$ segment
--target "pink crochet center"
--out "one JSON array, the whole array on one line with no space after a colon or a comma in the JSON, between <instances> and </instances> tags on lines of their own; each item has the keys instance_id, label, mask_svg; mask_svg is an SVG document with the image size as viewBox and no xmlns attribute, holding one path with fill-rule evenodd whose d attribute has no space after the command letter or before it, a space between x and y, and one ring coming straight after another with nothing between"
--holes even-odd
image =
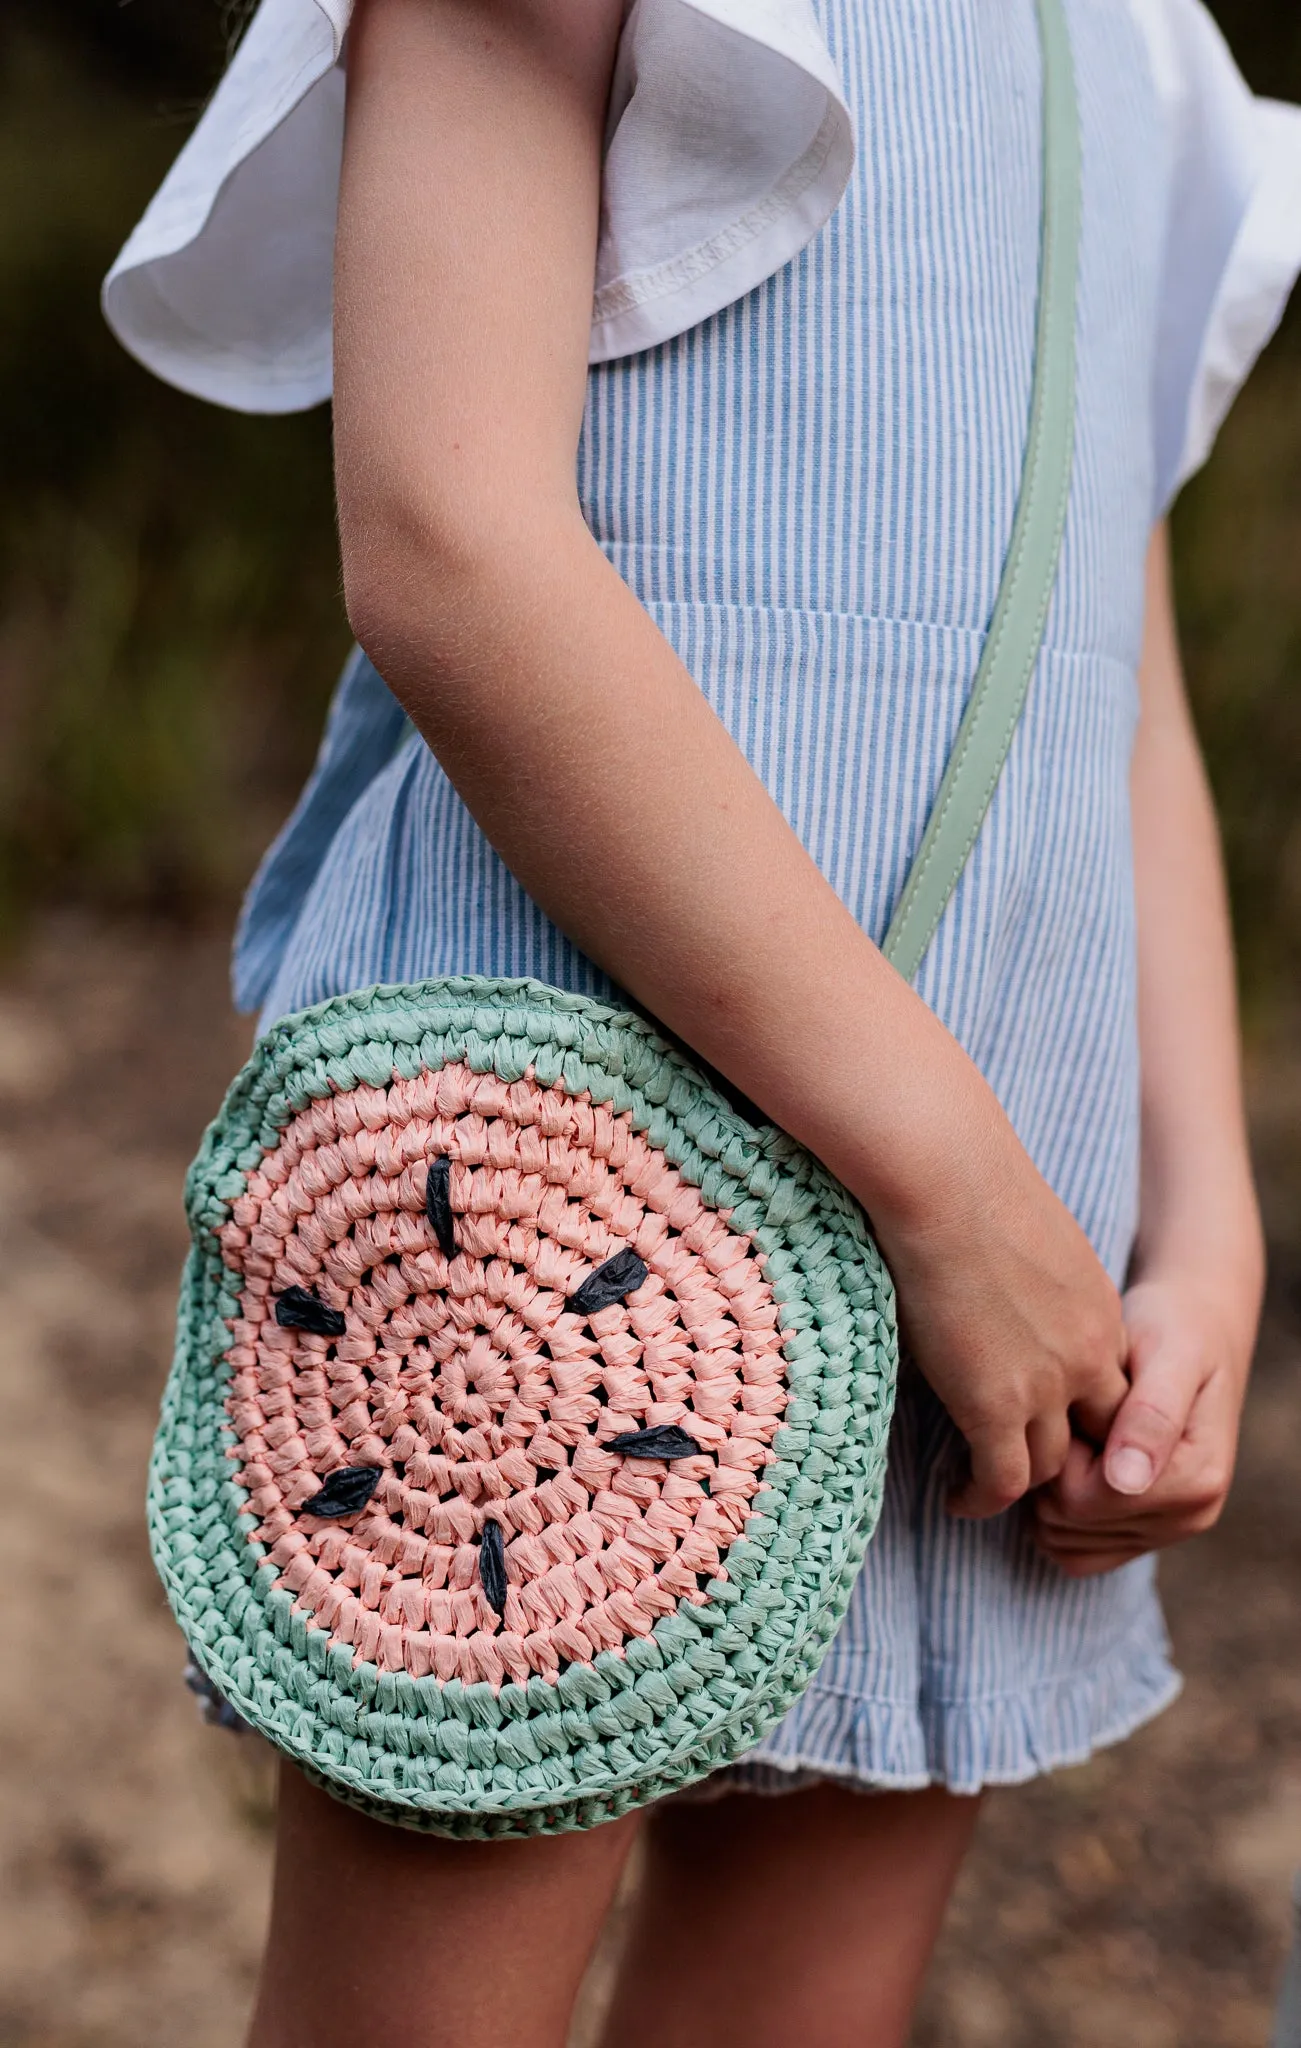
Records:
<instances>
[{"instance_id":1,"label":"pink crochet center","mask_svg":"<svg viewBox=\"0 0 1301 2048\"><path fill-rule=\"evenodd\" d=\"M778 1307L755 1249L619 1114L527 1079L514 1085L458 1065L321 1099L295 1118L252 1175L220 1236L224 1260L244 1281L228 1357L233 1369L227 1404L257 1534L309 1622L381 1668L468 1682L548 1678L649 1632L683 1598L698 1604L747 1518L787 1399ZM621 1303L585 1318L565 1301L602 1262L628 1245L646 1262L648 1279ZM384 1468L368 1506L342 1521L303 1512L328 1474L345 1465ZM614 1435L674 1423L702 1444L701 1456L639 1462L601 1448ZM274 1301L295 1284L346 1315L346 1335L333 1339L277 1326ZM425 1214L427 1161L447 1156L458 1253L446 1260ZM504 1533L507 1598L499 1617L480 1586L478 1535L488 1518Z\"/></svg>"}]
</instances>

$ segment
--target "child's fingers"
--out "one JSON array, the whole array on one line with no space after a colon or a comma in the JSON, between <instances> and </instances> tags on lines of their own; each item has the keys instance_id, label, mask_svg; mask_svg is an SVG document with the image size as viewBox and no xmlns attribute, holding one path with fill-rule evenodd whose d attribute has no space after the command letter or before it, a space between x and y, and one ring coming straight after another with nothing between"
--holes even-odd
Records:
<instances>
[{"instance_id":1,"label":"child's fingers","mask_svg":"<svg viewBox=\"0 0 1301 2048\"><path fill-rule=\"evenodd\" d=\"M1054 1416L1034 1418L1028 1426L1026 1434L1031 1466L1031 1487L1040 1487L1054 1480L1062 1471L1070 1454L1072 1437L1069 1420L1063 1411Z\"/></svg>"},{"instance_id":2,"label":"child's fingers","mask_svg":"<svg viewBox=\"0 0 1301 2048\"><path fill-rule=\"evenodd\" d=\"M1067 1577L1074 1579L1084 1579L1109 1573L1135 1561L1146 1552L1141 1546L1111 1546L1104 1550L1071 1552L1060 1552L1047 1545L1042 1545L1043 1554Z\"/></svg>"},{"instance_id":3,"label":"child's fingers","mask_svg":"<svg viewBox=\"0 0 1301 2048\"><path fill-rule=\"evenodd\" d=\"M948 1510L953 1517L969 1519L990 1518L1005 1511L1024 1496L1031 1484L1031 1455L1024 1432L976 1430L968 1434L970 1475L966 1482L954 1490L949 1499Z\"/></svg>"},{"instance_id":4,"label":"child's fingers","mask_svg":"<svg viewBox=\"0 0 1301 2048\"><path fill-rule=\"evenodd\" d=\"M1107 1493L1101 1477L1101 1458L1090 1445L1078 1438L1071 1439L1062 1465L1051 1486L1037 1497L1038 1509L1044 1513L1051 1512L1072 1526L1078 1526L1103 1509Z\"/></svg>"},{"instance_id":5,"label":"child's fingers","mask_svg":"<svg viewBox=\"0 0 1301 2048\"><path fill-rule=\"evenodd\" d=\"M1105 1478L1103 1457L1078 1439L1072 1441L1066 1462L1056 1480L1035 1496L1036 1524L1047 1540L1067 1542L1076 1547L1096 1546L1120 1539L1127 1542L1145 1540L1147 1530L1162 1511L1153 1505L1153 1495L1139 1500L1115 1492Z\"/></svg>"},{"instance_id":6,"label":"child's fingers","mask_svg":"<svg viewBox=\"0 0 1301 2048\"><path fill-rule=\"evenodd\" d=\"M1071 1443L1064 1466L1054 1482L1035 1496L1036 1529L1043 1542L1091 1549L1114 1542L1143 1542L1152 1511L1148 1500L1138 1501L1116 1493L1107 1483L1103 1471L1103 1457L1077 1438Z\"/></svg>"},{"instance_id":7,"label":"child's fingers","mask_svg":"<svg viewBox=\"0 0 1301 2048\"><path fill-rule=\"evenodd\" d=\"M1036 1538L1044 1548L1063 1553L1095 1552L1117 1547L1150 1549L1154 1542L1154 1526L1148 1522L1118 1521L1101 1526L1081 1526L1068 1520L1052 1509L1051 1503L1045 1500L1036 1502L1035 1524Z\"/></svg>"},{"instance_id":8,"label":"child's fingers","mask_svg":"<svg viewBox=\"0 0 1301 2048\"><path fill-rule=\"evenodd\" d=\"M1106 1440L1102 1463L1105 1480L1114 1493L1130 1497L1146 1494L1160 1478L1182 1438L1205 1376L1203 1361L1186 1332L1146 1329L1135 1332L1130 1357L1130 1390L1115 1417Z\"/></svg>"},{"instance_id":9,"label":"child's fingers","mask_svg":"<svg viewBox=\"0 0 1301 2048\"><path fill-rule=\"evenodd\" d=\"M1114 1360L1109 1360L1096 1374L1091 1385L1076 1396L1071 1405L1071 1417L1079 1431L1093 1444L1103 1443L1130 1390L1130 1383L1124 1368L1123 1353L1118 1353Z\"/></svg>"},{"instance_id":10,"label":"child's fingers","mask_svg":"<svg viewBox=\"0 0 1301 2048\"><path fill-rule=\"evenodd\" d=\"M1085 1445L1073 1444L1062 1474L1035 1498L1036 1538L1048 1553L1061 1555L1108 1554L1112 1546L1138 1553L1158 1549L1207 1531L1219 1517L1231 1478L1237 1415L1236 1390L1226 1374L1209 1378L1196 1396L1183 1434L1161 1477L1142 1496L1125 1496L1106 1483L1103 1458L1091 1455Z\"/></svg>"},{"instance_id":11,"label":"child's fingers","mask_svg":"<svg viewBox=\"0 0 1301 2048\"><path fill-rule=\"evenodd\" d=\"M1038 1493L1035 1502L1034 1541L1041 1552L1069 1577L1080 1578L1115 1570L1154 1547L1151 1526L1135 1521L1097 1526L1071 1519L1056 1498L1056 1487ZM1116 1507L1124 1504L1102 1484L1099 1491ZM1089 1457L1088 1462L1096 1469L1101 1460Z\"/></svg>"}]
</instances>

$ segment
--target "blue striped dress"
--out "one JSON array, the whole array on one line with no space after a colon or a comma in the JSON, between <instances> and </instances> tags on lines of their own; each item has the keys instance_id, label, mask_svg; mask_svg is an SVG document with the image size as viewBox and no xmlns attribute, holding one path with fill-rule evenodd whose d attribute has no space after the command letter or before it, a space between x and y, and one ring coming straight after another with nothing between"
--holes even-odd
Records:
<instances>
[{"instance_id":1,"label":"blue striped dress","mask_svg":"<svg viewBox=\"0 0 1301 2048\"><path fill-rule=\"evenodd\" d=\"M855 117L860 149L848 193L826 230L777 275L688 334L593 371L578 463L582 504L599 543L676 650L825 875L868 933L880 939L918 842L973 678L1013 519L1030 390L1040 214L1040 56L1031 0L819 0L818 13ZM1061 573L1028 706L979 843L919 974L919 990L987 1075L1029 1152L1120 1281L1135 1232L1138 1148L1135 932L1127 787L1148 535L1172 488L1177 454L1157 432L1161 287L1171 193L1153 81L1130 0L1070 0L1086 162L1076 463ZM1023 1779L1123 1736L1176 1693L1150 1559L1092 1582L1068 1582L1034 1552L1023 1508L984 1524L951 1523L943 1507L960 1449L946 1415L917 1377L902 1386L884 1515L844 1626L813 1686L740 1775L766 1789L827 1775L862 1785L977 1787ZM530 977L600 995L608 982L535 907L492 849L368 662L357 653L346 671L313 780L250 892L237 947L237 993L269 1021L345 989L451 973Z\"/></svg>"}]
</instances>

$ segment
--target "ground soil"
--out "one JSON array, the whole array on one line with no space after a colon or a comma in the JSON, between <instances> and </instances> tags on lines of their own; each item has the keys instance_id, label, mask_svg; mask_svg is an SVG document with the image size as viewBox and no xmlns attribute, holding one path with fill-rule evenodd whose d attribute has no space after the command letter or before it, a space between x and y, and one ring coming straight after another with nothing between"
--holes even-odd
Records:
<instances>
[{"instance_id":1,"label":"ground soil","mask_svg":"<svg viewBox=\"0 0 1301 2048\"><path fill-rule=\"evenodd\" d=\"M181 1173L247 1042L226 1004L222 936L61 920L50 925L0 981L0 1511L7 1603L0 1698L0 2048L237 2048L251 1991L269 1881L270 1772L258 1748L202 1728L179 1682L180 1648L147 1559L139 1504L182 1244ZM1175 1708L1129 1743L1072 1772L992 1798L951 1914L915 2037L920 2048L1261 2048L1287 1936L1289 1875L1301 1858L1301 1286L1301 1065L1262 1059L1253 1089L1259 1151L1275 1247L1275 1278L1235 1492L1221 1528L1163 1566L1172 1630L1188 1688Z\"/></svg>"}]
</instances>

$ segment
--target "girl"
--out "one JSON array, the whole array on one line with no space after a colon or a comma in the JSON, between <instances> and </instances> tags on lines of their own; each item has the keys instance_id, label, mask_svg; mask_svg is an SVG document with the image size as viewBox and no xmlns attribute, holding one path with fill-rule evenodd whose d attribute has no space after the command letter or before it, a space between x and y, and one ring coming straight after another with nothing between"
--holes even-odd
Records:
<instances>
[{"instance_id":1,"label":"girl","mask_svg":"<svg viewBox=\"0 0 1301 2048\"><path fill-rule=\"evenodd\" d=\"M647 1823L645 1876L605 2038L611 2044L900 2043L984 1786L1027 1778L1118 1739L1174 1697L1151 1556L1214 1522L1226 1493L1261 1287L1261 1249L1240 1110L1230 948L1212 814L1180 683L1162 518L1276 319L1301 258L1301 119L1250 99L1199 0L1066 0L1085 150L1074 472L1059 576L1032 690L986 825L913 990L877 951L969 692L1000 576L1021 472L1039 274L1041 56L1029 0L356 0L263 0L221 91L106 286L109 319L146 363L201 396L276 411L334 394L344 593L358 639L311 786L252 889L237 952L238 991L266 1020L361 985L466 970L633 996L827 1163L866 1205L897 1282L912 1363L899 1393L885 1512L844 1628L810 1690L750 1761ZM258 2048L358 2042L556 2045L635 1825L523 1844L445 1845L365 1821L285 1771L271 1940L250 2041Z\"/></svg>"}]
</instances>

